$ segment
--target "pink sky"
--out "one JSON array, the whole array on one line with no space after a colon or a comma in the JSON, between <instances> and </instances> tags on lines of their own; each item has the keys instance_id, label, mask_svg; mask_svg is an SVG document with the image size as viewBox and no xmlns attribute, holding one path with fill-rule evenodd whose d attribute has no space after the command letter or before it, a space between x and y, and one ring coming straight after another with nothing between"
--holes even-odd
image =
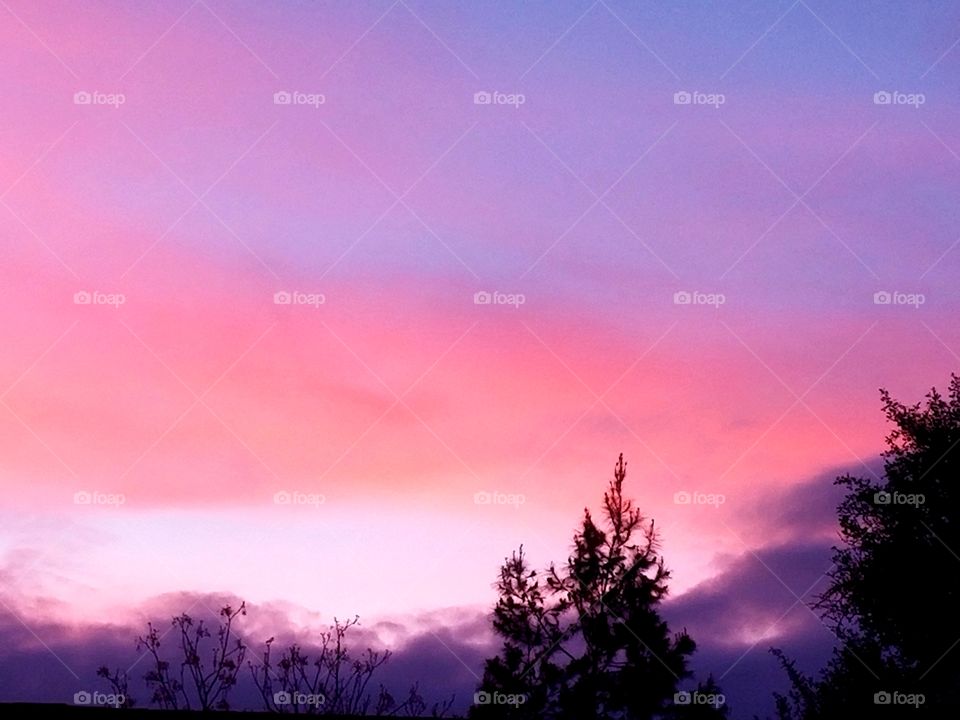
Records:
<instances>
[{"instance_id":1,"label":"pink sky","mask_svg":"<svg viewBox=\"0 0 960 720\"><path fill-rule=\"evenodd\" d=\"M659 61L601 7L552 45L590 5L533 6L514 23L509 12L416 3L315 8L183 2L141 6L12 3L0 9L2 116L0 120L0 469L3 558L35 550L38 569L14 579L23 596L65 603L53 613L84 620L173 591L220 592L334 612L387 617L437 608L488 605L499 560L523 541L538 562L561 558L584 504L596 504L619 452L627 457L631 492L660 525L678 593L713 575L721 559L769 541L747 514L760 497L840 466L863 470L883 446L878 387L911 401L957 368L960 332L956 324L960 226L955 195L960 168L957 102L947 91L960 51L920 75L949 46L932 27L920 39L884 32L925 62L897 67L878 41L855 47L869 71L801 12L718 81L776 15L747 17L745 35L714 41L714 58L676 55L677 27L650 31L664 54ZM888 86L929 94L921 109L875 107L871 94ZM729 97L719 110L673 105L676 90L714 87ZM524 92L523 107L474 105L474 91ZM274 105L278 89L325 94L320 107ZM874 305L880 290L925 294L921 308ZM524 294L521 307L474 305L480 290ZM678 290L724 294L720 308L673 303ZM722 493L720 508L677 505L678 491ZM77 92L123 93L123 106L76 105ZM274 304L277 291L323 294L319 307ZM523 494L520 507L475 504L476 492ZM77 492L123 495L121 506L75 505ZM74 304L81 291L123 295L121 306ZM323 495L322 505L277 505L277 492ZM803 83L795 45L818 55Z\"/></svg>"}]
</instances>

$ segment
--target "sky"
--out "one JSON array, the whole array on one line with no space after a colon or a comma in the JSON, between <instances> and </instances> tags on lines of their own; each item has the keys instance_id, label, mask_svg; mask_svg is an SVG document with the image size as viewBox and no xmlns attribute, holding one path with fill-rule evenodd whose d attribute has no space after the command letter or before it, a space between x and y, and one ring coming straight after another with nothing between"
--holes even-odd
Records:
<instances>
[{"instance_id":1,"label":"sky","mask_svg":"<svg viewBox=\"0 0 960 720\"><path fill-rule=\"evenodd\" d=\"M536 564L564 558L583 507L596 507L620 452L628 462L627 491L657 524L673 577L670 613L702 628L701 661L718 676L748 648L739 670L758 667L770 642L809 638L810 612L792 606L830 565L832 476L841 471L875 475L885 433L878 388L913 403L960 365L960 247L959 6L937 2L522 2L57 2L0 1L0 528L1 616L49 666L49 684L8 697L51 697L77 681L48 645L52 635L140 620L187 597L233 596L282 614L290 626L357 614L399 642L489 610L499 562L522 542ZM774 599L763 583L784 578L795 593ZM455 647L479 671L471 633ZM421 651L458 654L426 634ZM728 627L725 608L756 608Z\"/></svg>"}]
</instances>

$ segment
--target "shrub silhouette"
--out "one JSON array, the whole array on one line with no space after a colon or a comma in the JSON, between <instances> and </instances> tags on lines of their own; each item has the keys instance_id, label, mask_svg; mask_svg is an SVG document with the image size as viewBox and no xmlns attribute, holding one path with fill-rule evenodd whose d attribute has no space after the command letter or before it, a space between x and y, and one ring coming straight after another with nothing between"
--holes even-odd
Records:
<instances>
[{"instance_id":1,"label":"shrub silhouette","mask_svg":"<svg viewBox=\"0 0 960 720\"><path fill-rule=\"evenodd\" d=\"M227 604L219 610L220 621L215 641L203 620L196 621L186 613L173 617L172 624L177 633L178 645L182 661L177 669L160 656L162 634L149 622L147 634L138 638L137 650L146 650L154 664L144 677L148 687L153 691L151 702L165 709L230 710L228 696L237 683L237 677L248 649L242 639L235 636L233 625L236 617L247 614L244 602L236 610ZM210 663L205 662L208 644L213 645L209 651Z\"/></svg>"},{"instance_id":2,"label":"shrub silhouette","mask_svg":"<svg viewBox=\"0 0 960 720\"><path fill-rule=\"evenodd\" d=\"M397 701L382 684L374 694L369 688L374 675L393 656L389 650L375 651L369 648L359 656L352 655L347 642L348 631L359 623L359 617L344 622L334 619L334 624L321 635L313 660L299 644L291 644L274 660L272 653L274 638L266 640L259 662L247 661L253 682L261 697L264 709L271 712L316 715L361 715L419 717L429 712L432 717L446 717L454 698L428 705L420 693L418 684L412 684L402 701ZM166 656L161 649L166 634L149 622L146 634L137 638L137 650L151 657L151 666L144 676L154 706L168 710L226 711L232 709L228 698L238 684L240 671L249 648L233 627L238 617L246 615L246 604L242 602L238 609L226 604L219 611L219 624L214 636L203 621L183 613L172 618L174 657ZM111 672L105 664L98 669L97 675L107 681L114 693L123 695L125 708L134 707L127 672L119 670Z\"/></svg>"},{"instance_id":3,"label":"shrub silhouette","mask_svg":"<svg viewBox=\"0 0 960 720\"><path fill-rule=\"evenodd\" d=\"M496 587L500 596L493 613L493 626L503 645L499 654L486 661L482 680L469 716L476 719L500 717L590 720L594 718L654 718L668 711L682 717L685 710L673 704L679 681L690 675L686 662L696 645L685 631L673 635L657 610L667 591L668 571L664 566L653 521L645 518L623 494L626 465L621 454L603 499L603 519L599 526L588 509L573 539L573 552L563 566L552 564L542 575L530 568L522 546L504 561Z\"/></svg>"},{"instance_id":4,"label":"shrub silhouette","mask_svg":"<svg viewBox=\"0 0 960 720\"><path fill-rule=\"evenodd\" d=\"M107 665L102 665L97 671L97 676L106 680L110 686L112 693L123 697L123 702L116 707L130 709L136 707L136 702L129 692L129 680L127 672L117 669L111 672Z\"/></svg>"},{"instance_id":5,"label":"shrub silhouette","mask_svg":"<svg viewBox=\"0 0 960 720\"><path fill-rule=\"evenodd\" d=\"M273 638L267 639L259 664L250 663L250 670L267 711L322 715L365 715L369 713L378 716L421 716L428 708L416 684L412 685L405 699L399 703L381 684L375 696L368 688L376 671L392 657L390 650L376 651L369 648L360 656L352 656L347 644L347 632L360 621L357 617L343 623L335 618L330 629L322 634L313 662L299 644L290 644L275 661L272 656ZM429 710L433 717L443 717L452 705L451 701L435 704ZM307 702L289 702L305 696Z\"/></svg>"},{"instance_id":6,"label":"shrub silhouette","mask_svg":"<svg viewBox=\"0 0 960 720\"><path fill-rule=\"evenodd\" d=\"M815 605L841 641L827 666L815 679L802 674L782 652L774 650L792 683L787 696L777 696L779 718L788 720L836 717L843 711L869 709L871 714L916 715L909 699L923 695L921 707L937 714L960 703L960 613L960 526L957 521L960 504L960 377L952 374L946 398L933 388L922 402L908 407L881 390L884 413L894 427L887 438L882 482L848 475L836 479L847 491L837 510L843 546L834 548L830 585Z\"/></svg>"}]
</instances>

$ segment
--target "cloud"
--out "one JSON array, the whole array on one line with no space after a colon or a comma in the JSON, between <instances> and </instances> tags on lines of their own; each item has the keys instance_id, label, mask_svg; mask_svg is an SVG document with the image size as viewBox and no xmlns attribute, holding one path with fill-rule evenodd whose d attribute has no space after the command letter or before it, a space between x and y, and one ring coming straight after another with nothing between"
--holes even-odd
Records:
<instances>
[{"instance_id":1,"label":"cloud","mask_svg":"<svg viewBox=\"0 0 960 720\"><path fill-rule=\"evenodd\" d=\"M148 620L163 633L170 627L171 616L184 612L214 628L218 609L227 603L236 609L241 600L228 594L172 593L152 599L137 610L140 622L67 624L39 618L3 599L0 606L0 702L69 702L78 690L107 690L105 682L95 676L100 665L129 672L132 695L141 707L148 704L149 694L141 678L149 666L149 658L135 648L137 637L145 632ZM360 624L348 632L349 647L356 656L369 647L375 650L388 649L383 637L388 630L403 640L390 648L394 655L374 678L373 691L380 682L400 701L414 682L429 704L454 697L461 710L472 695L484 657L490 653L488 623L479 610L453 609L395 621ZM315 657L320 633L333 621L305 609L270 603L247 606L247 615L239 618L235 628L249 647L247 659L256 661L267 638L275 637L276 649L297 641L308 656ZM259 709L260 699L245 668L233 699L237 706ZM175 636L169 636L163 644L166 653L175 654ZM306 625L292 623L291 616L307 619Z\"/></svg>"},{"instance_id":2,"label":"cloud","mask_svg":"<svg viewBox=\"0 0 960 720\"><path fill-rule=\"evenodd\" d=\"M745 539L754 540L758 546L772 546L787 543L799 543L811 541L835 543L837 539L836 509L844 494L843 488L835 484L836 478L847 474L866 477L883 477L883 463L880 457L872 457L861 462L830 468L799 482L782 487L760 488L749 502L738 507L738 526L745 528Z\"/></svg>"},{"instance_id":3,"label":"cloud","mask_svg":"<svg viewBox=\"0 0 960 720\"><path fill-rule=\"evenodd\" d=\"M772 712L772 692L787 690L787 678L769 651L773 646L782 649L805 671L814 672L825 664L836 639L811 607L819 594L825 590L832 561L832 547L838 543L835 509L844 492L833 481L842 474L882 474L882 460L874 458L859 466L830 469L791 486L761 491L753 504L743 510L742 524L751 528L749 538L764 538L764 542L738 555L721 556L719 573L665 604L664 613L673 629L686 628L699 645L691 664L697 678L712 674L718 680L738 716L748 717Z\"/></svg>"},{"instance_id":4,"label":"cloud","mask_svg":"<svg viewBox=\"0 0 960 720\"><path fill-rule=\"evenodd\" d=\"M674 630L685 628L697 642L698 648L690 663L697 680L712 674L721 686L737 716L744 717L772 712L772 692L786 690L786 677L769 651L773 647L781 648L805 670L812 671L824 664L835 638L810 607L827 582L825 575L831 565L831 547L827 541L795 541L750 551L727 559L718 575L665 604L664 614Z\"/></svg>"}]
</instances>

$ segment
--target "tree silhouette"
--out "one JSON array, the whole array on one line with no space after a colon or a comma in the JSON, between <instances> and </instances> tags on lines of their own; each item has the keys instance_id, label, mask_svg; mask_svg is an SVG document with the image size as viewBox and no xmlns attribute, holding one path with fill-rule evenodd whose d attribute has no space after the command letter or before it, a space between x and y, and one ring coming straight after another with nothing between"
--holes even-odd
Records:
<instances>
[{"instance_id":1,"label":"tree silhouette","mask_svg":"<svg viewBox=\"0 0 960 720\"><path fill-rule=\"evenodd\" d=\"M259 663L249 663L252 676L267 711L315 715L336 715L419 716L428 710L427 704L420 694L418 686L414 684L403 701L397 701L381 684L375 695L369 687L374 675L393 656L389 650L375 651L369 648L359 656L352 655L347 643L347 632L359 623L359 617L343 622L335 618L329 630L321 634L319 646L312 661L300 645L294 643L287 647L275 661L272 656L273 637L267 640ZM443 717L452 705L451 701L438 703L429 708L433 717Z\"/></svg>"},{"instance_id":2,"label":"tree silhouette","mask_svg":"<svg viewBox=\"0 0 960 720\"><path fill-rule=\"evenodd\" d=\"M110 686L112 693L123 698L123 702L117 705L118 708L130 709L136 707L136 701L131 695L129 689L129 679L127 671L123 671L118 668L111 672L108 666L102 664L97 671L97 676L106 680Z\"/></svg>"},{"instance_id":3,"label":"tree silhouette","mask_svg":"<svg viewBox=\"0 0 960 720\"><path fill-rule=\"evenodd\" d=\"M696 646L685 631L673 635L657 610L667 593L669 573L659 552L658 537L652 520L647 520L622 493L627 467L621 454L614 470L614 475L603 497L603 518L599 525L587 508L573 539L573 552L561 567L552 564L543 575L530 568L522 546L504 562L496 586L500 596L493 613L493 626L503 645L499 654L486 660L483 678L469 714L474 718L503 717L589 720L593 718L653 719L668 711L685 712L673 704L679 680L688 677L687 659Z\"/></svg>"},{"instance_id":4,"label":"tree silhouette","mask_svg":"<svg viewBox=\"0 0 960 720\"><path fill-rule=\"evenodd\" d=\"M721 720L729 717L725 696L711 674L705 682L698 682L696 690L675 693L673 706L669 707L662 717L672 720Z\"/></svg>"},{"instance_id":5,"label":"tree silhouette","mask_svg":"<svg viewBox=\"0 0 960 720\"><path fill-rule=\"evenodd\" d=\"M334 619L334 624L321 635L312 657L298 644L290 644L275 660L272 654L274 638L267 639L259 662L247 662L253 682L262 699L264 709L271 712L315 715L421 717L428 713L432 717L446 717L455 698L430 704L421 696L417 682L411 685L403 699L398 700L381 684L375 693L369 688L373 677L392 655L390 650L376 651L369 648L360 655L353 654L347 644L347 632L359 623L359 617L344 622ZM151 668L143 675L147 686L152 692L151 703L165 710L231 711L229 696L238 684L238 676L248 650L246 643L237 635L234 624L238 617L246 614L246 604L242 603L237 609L227 604L219 610L220 621L214 637L204 622L184 613L173 617L171 630L163 633L149 622L146 634L137 638L137 650L152 658ZM132 708L136 704L129 691L127 671L112 671L104 664L96 674L108 683L114 693L125 698L119 707ZM172 634L175 650L172 657L161 649L167 634Z\"/></svg>"},{"instance_id":6,"label":"tree silhouette","mask_svg":"<svg viewBox=\"0 0 960 720\"><path fill-rule=\"evenodd\" d=\"M147 635L137 638L137 650L146 650L152 659L152 667L144 676L147 685L153 692L151 701L162 709L199 709L204 711L229 709L228 696L237 683L237 676L242 665L247 649L242 639L235 637L233 625L237 616L246 614L245 602L235 609L227 604L218 611L221 620L214 639L203 620L196 621L186 613L174 617L171 622L175 630L181 661L178 668L161 656L161 643L164 636L149 622ZM205 660L209 644L209 663ZM100 675L110 680L109 675Z\"/></svg>"},{"instance_id":7,"label":"tree silhouette","mask_svg":"<svg viewBox=\"0 0 960 720\"><path fill-rule=\"evenodd\" d=\"M842 547L835 547L829 585L816 604L841 641L828 665L816 679L801 674L783 654L775 650L792 683L789 695L777 697L779 717L786 720L837 717L843 710L870 708L871 713L901 716L918 706L934 712L960 704L960 526L958 521L960 506L960 377L952 374L947 397L932 389L923 402L908 407L881 390L884 414L895 427L887 437L882 482L848 475L836 479L847 491L838 508Z\"/></svg>"}]
</instances>

